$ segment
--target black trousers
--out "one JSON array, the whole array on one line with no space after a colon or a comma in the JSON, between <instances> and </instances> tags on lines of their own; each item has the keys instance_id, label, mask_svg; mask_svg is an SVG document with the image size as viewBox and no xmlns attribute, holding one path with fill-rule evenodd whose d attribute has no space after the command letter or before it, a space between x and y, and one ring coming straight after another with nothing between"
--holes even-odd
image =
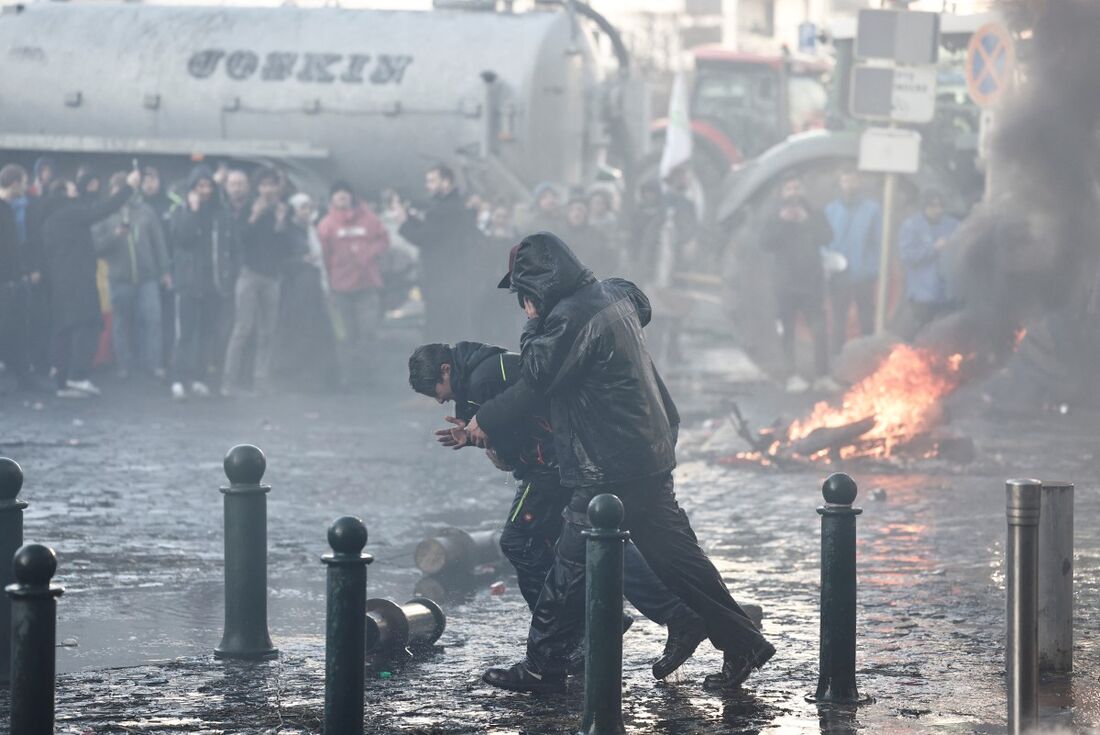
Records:
<instances>
[{"instance_id":1,"label":"black trousers","mask_svg":"<svg viewBox=\"0 0 1100 735\"><path fill-rule=\"evenodd\" d=\"M30 361L26 314L27 292L25 285L20 280L0 284L0 361L4 362L8 370L20 380L24 380L28 374Z\"/></svg>"},{"instance_id":2,"label":"black trousers","mask_svg":"<svg viewBox=\"0 0 1100 735\"><path fill-rule=\"evenodd\" d=\"M555 473L535 476L519 483L500 541L502 552L515 568L520 590L530 608L534 611L556 557L556 546L565 525L563 514L573 495L571 490L560 485L559 476ZM683 602L663 584L648 565L635 545L628 543L624 553L624 596L646 617L661 625L667 624L678 611ZM588 527L586 516L583 521L573 520L583 529Z\"/></svg>"},{"instance_id":3,"label":"black trousers","mask_svg":"<svg viewBox=\"0 0 1100 735\"><path fill-rule=\"evenodd\" d=\"M178 294L177 309L179 330L174 353L172 380L179 382L204 382L208 379L207 371L217 358L218 342L222 325L222 300L215 294L183 292Z\"/></svg>"},{"instance_id":4,"label":"black trousers","mask_svg":"<svg viewBox=\"0 0 1100 735\"><path fill-rule=\"evenodd\" d=\"M784 332L781 337L786 373L788 377L797 373L795 346L798 315L801 315L811 333L813 341L815 377L821 377L827 375L829 371L828 339L825 315L825 306L823 292L814 293L782 292L776 294L777 313Z\"/></svg>"},{"instance_id":5,"label":"black trousers","mask_svg":"<svg viewBox=\"0 0 1100 735\"><path fill-rule=\"evenodd\" d=\"M54 365L57 369L56 381L59 388L65 388L67 380L82 381L89 378L93 362L98 346L102 325L102 320L98 316L90 320L58 329L55 335L55 350Z\"/></svg>"},{"instance_id":6,"label":"black trousers","mask_svg":"<svg viewBox=\"0 0 1100 735\"><path fill-rule=\"evenodd\" d=\"M854 282L847 275L842 274L832 277L829 283L832 319L833 352L839 354L847 340L848 322L851 305L856 305L861 334L865 336L872 334L874 330L876 291L877 281L873 278Z\"/></svg>"},{"instance_id":7,"label":"black trousers","mask_svg":"<svg viewBox=\"0 0 1100 735\"><path fill-rule=\"evenodd\" d=\"M746 614L729 593L718 571L700 547L686 515L676 502L672 473L666 473L625 484L575 489L567 510L567 521L557 547L557 554L533 613L527 648L528 659L542 671L557 672L563 669L564 659L583 631L583 617L585 598L585 540L578 518L585 515L590 498L609 491L619 496L625 507L624 528L630 531L632 540L656 575L673 593L704 620L708 636L716 648L734 656L746 656L760 649L766 642Z\"/></svg>"}]
</instances>

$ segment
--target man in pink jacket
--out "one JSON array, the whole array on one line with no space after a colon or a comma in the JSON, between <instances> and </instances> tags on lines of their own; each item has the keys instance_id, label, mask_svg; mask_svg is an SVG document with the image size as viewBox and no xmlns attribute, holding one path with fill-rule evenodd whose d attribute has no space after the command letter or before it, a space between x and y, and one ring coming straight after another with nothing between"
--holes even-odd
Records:
<instances>
[{"instance_id":1,"label":"man in pink jacket","mask_svg":"<svg viewBox=\"0 0 1100 735\"><path fill-rule=\"evenodd\" d=\"M366 204L359 202L350 185L345 182L337 182L332 186L329 211L317 228L328 278L332 301L343 327L341 358L344 380L350 383L361 383L369 373L372 346L382 312L381 297L383 283L379 259L389 246L388 236L381 222Z\"/></svg>"}]
</instances>

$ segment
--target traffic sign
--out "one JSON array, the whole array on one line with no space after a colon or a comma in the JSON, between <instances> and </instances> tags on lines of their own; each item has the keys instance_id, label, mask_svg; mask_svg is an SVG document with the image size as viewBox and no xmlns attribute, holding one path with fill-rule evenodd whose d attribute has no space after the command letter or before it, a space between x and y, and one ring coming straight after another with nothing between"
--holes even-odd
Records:
<instances>
[{"instance_id":1,"label":"traffic sign","mask_svg":"<svg viewBox=\"0 0 1100 735\"><path fill-rule=\"evenodd\" d=\"M981 107L994 106L1001 98L1011 83L1015 65L1015 47L1013 38L1007 29L999 23L990 23L979 28L972 37L969 44L966 63L966 75L969 94L972 100Z\"/></svg>"},{"instance_id":2,"label":"traffic sign","mask_svg":"<svg viewBox=\"0 0 1100 735\"><path fill-rule=\"evenodd\" d=\"M854 68L851 89L851 115L863 119L912 123L925 123L932 120L935 113L936 91L936 72L934 67L898 67L859 65Z\"/></svg>"},{"instance_id":3,"label":"traffic sign","mask_svg":"<svg viewBox=\"0 0 1100 735\"><path fill-rule=\"evenodd\" d=\"M921 137L918 131L902 128L869 128L862 133L860 140L858 167L860 171L887 173L914 174L919 170Z\"/></svg>"},{"instance_id":4,"label":"traffic sign","mask_svg":"<svg viewBox=\"0 0 1100 735\"><path fill-rule=\"evenodd\" d=\"M934 64L937 60L939 43L939 14L932 12L864 8L859 11L855 47L856 56L861 59L889 60L899 64L918 65Z\"/></svg>"}]
</instances>

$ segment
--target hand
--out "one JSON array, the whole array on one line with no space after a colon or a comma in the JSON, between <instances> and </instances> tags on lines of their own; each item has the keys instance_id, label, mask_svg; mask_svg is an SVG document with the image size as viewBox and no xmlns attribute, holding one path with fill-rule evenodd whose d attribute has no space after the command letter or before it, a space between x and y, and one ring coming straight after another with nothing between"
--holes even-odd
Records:
<instances>
[{"instance_id":1,"label":"hand","mask_svg":"<svg viewBox=\"0 0 1100 735\"><path fill-rule=\"evenodd\" d=\"M127 223L122 223L117 225L115 229L115 236L120 238L128 236L130 231L130 227Z\"/></svg>"},{"instance_id":2,"label":"hand","mask_svg":"<svg viewBox=\"0 0 1100 735\"><path fill-rule=\"evenodd\" d=\"M128 174L126 178L126 184L133 190L137 191L141 183L142 177L141 171L137 169L133 169Z\"/></svg>"},{"instance_id":3,"label":"hand","mask_svg":"<svg viewBox=\"0 0 1100 735\"><path fill-rule=\"evenodd\" d=\"M32 285L37 285L41 280L41 273L38 271L34 271L29 274L29 280Z\"/></svg>"},{"instance_id":4,"label":"hand","mask_svg":"<svg viewBox=\"0 0 1100 735\"><path fill-rule=\"evenodd\" d=\"M199 211L201 204L201 200L197 192L193 191L189 191L187 197L188 205L191 211L196 213Z\"/></svg>"},{"instance_id":5,"label":"hand","mask_svg":"<svg viewBox=\"0 0 1100 735\"><path fill-rule=\"evenodd\" d=\"M934 244L935 250L940 251L946 246L948 242L946 238L939 238Z\"/></svg>"},{"instance_id":6,"label":"hand","mask_svg":"<svg viewBox=\"0 0 1100 735\"><path fill-rule=\"evenodd\" d=\"M216 185L220 187L224 186L229 170L227 163L223 162L219 163L213 176L213 180Z\"/></svg>"},{"instance_id":7,"label":"hand","mask_svg":"<svg viewBox=\"0 0 1100 735\"><path fill-rule=\"evenodd\" d=\"M487 448L489 445L489 439L485 432L479 427L476 414L467 425L465 430L468 435L471 442L478 447Z\"/></svg>"},{"instance_id":8,"label":"hand","mask_svg":"<svg viewBox=\"0 0 1100 735\"><path fill-rule=\"evenodd\" d=\"M397 221L398 225L404 224L408 219L409 214L406 205L399 199L395 199L393 206L394 219Z\"/></svg>"},{"instance_id":9,"label":"hand","mask_svg":"<svg viewBox=\"0 0 1100 735\"><path fill-rule=\"evenodd\" d=\"M268 203L262 198L257 198L253 203L250 216L250 223L254 223L268 210Z\"/></svg>"},{"instance_id":10,"label":"hand","mask_svg":"<svg viewBox=\"0 0 1100 735\"><path fill-rule=\"evenodd\" d=\"M460 449L470 444L469 436L465 429L466 427L466 422L453 416L446 416L445 420L454 425L454 427L437 430L435 433L438 442L445 447L450 447L456 450Z\"/></svg>"},{"instance_id":11,"label":"hand","mask_svg":"<svg viewBox=\"0 0 1100 735\"><path fill-rule=\"evenodd\" d=\"M171 291L173 288L173 280L171 274L165 273L161 278L161 283L166 290Z\"/></svg>"}]
</instances>

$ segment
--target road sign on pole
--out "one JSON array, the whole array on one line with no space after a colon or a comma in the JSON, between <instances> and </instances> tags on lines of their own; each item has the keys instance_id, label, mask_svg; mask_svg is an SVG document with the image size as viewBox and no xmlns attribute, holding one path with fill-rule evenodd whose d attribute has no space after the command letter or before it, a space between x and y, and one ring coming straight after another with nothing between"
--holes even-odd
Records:
<instances>
[{"instance_id":1,"label":"road sign on pole","mask_svg":"<svg viewBox=\"0 0 1100 735\"><path fill-rule=\"evenodd\" d=\"M902 10L865 8L859 11L855 49L857 58L886 60L901 64L916 65L934 64L937 60L939 41L939 17L937 13Z\"/></svg>"},{"instance_id":2,"label":"road sign on pole","mask_svg":"<svg viewBox=\"0 0 1100 735\"><path fill-rule=\"evenodd\" d=\"M857 65L853 70L850 111L854 117L872 120L908 123L926 123L933 119L935 112L936 90L936 70L932 67L900 67Z\"/></svg>"},{"instance_id":3,"label":"road sign on pole","mask_svg":"<svg viewBox=\"0 0 1100 735\"><path fill-rule=\"evenodd\" d=\"M998 23L990 23L981 27L972 37L969 44L966 63L966 75L969 94L972 100L981 107L993 106L998 103L1011 83L1015 67L1015 45L1012 36L1004 26Z\"/></svg>"},{"instance_id":4,"label":"road sign on pole","mask_svg":"<svg viewBox=\"0 0 1100 735\"><path fill-rule=\"evenodd\" d=\"M921 137L918 131L901 128L869 128L862 133L860 140L858 168L862 171L888 173L915 174L919 169Z\"/></svg>"}]
</instances>

